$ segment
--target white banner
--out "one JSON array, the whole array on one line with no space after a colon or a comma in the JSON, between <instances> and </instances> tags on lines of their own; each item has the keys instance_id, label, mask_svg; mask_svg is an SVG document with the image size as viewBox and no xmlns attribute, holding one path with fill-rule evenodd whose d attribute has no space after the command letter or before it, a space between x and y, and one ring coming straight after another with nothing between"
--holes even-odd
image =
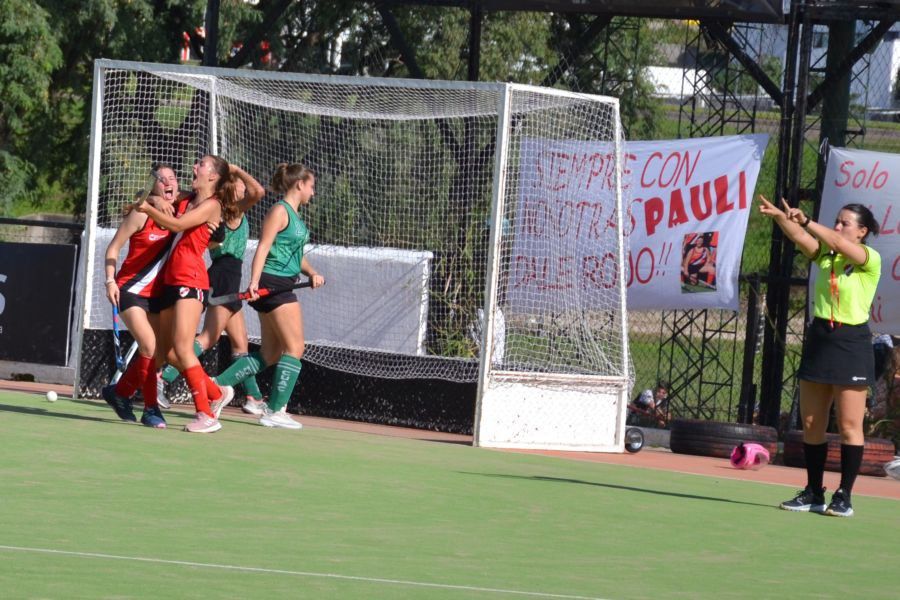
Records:
<instances>
[{"instance_id":1,"label":"white banner","mask_svg":"<svg viewBox=\"0 0 900 600\"><path fill-rule=\"evenodd\" d=\"M875 332L900 336L900 208L897 203L900 196L900 155L840 148L831 148L828 160L820 209L817 222L828 225L833 224L842 206L851 203L863 204L871 209L881 229L879 237L869 236L867 243L880 253L882 261L882 271L871 313L871 327ZM812 268L810 286L814 285L818 269Z\"/></svg>"},{"instance_id":2,"label":"white banner","mask_svg":"<svg viewBox=\"0 0 900 600\"><path fill-rule=\"evenodd\" d=\"M366 248L308 244L305 253L316 268L326 279L326 285L315 290L301 289L296 291L303 309L305 341L314 345L353 348L420 356L424 355L429 296L428 286L433 255L427 251L412 251L387 248ZM111 329L111 309L104 289L92 291L89 329ZM102 282L105 248L117 230L98 227L93 269ZM250 239L243 261L242 291L246 288L258 240ZM244 308L247 330L251 339L260 340L260 326L257 313L251 308ZM125 259L128 247L126 243L120 252L118 266Z\"/></svg>"},{"instance_id":3,"label":"white banner","mask_svg":"<svg viewBox=\"0 0 900 600\"><path fill-rule=\"evenodd\" d=\"M768 135L750 135L679 140L629 142L625 143L623 194L630 219L625 225L630 248L627 258L628 309L671 309L720 308L739 309L738 279L741 256L753 193ZM615 229L603 229L615 202L609 184L612 154L608 143L524 140L521 151L522 173L552 173L554 189L566 190L555 196L544 187L539 198L533 197L533 179L522 177L518 201L518 214L528 216L513 234L511 304L515 305L517 294L534 300L543 295L544 306L553 306L554 288L516 275L519 265L530 260L560 266L559 271L574 280L561 283L586 290L616 279L616 260L597 259L596 233L611 234ZM547 246L545 232L556 228L573 239L554 248ZM585 265L596 264L597 269L562 269L563 265ZM573 190L577 190L577 201L573 201Z\"/></svg>"}]
</instances>

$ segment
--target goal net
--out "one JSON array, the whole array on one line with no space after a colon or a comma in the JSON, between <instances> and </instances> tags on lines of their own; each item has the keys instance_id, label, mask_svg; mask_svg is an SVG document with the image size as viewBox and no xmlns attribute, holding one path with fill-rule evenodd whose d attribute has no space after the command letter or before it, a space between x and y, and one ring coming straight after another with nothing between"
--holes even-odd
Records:
<instances>
[{"instance_id":1,"label":"goal net","mask_svg":"<svg viewBox=\"0 0 900 600\"><path fill-rule=\"evenodd\" d=\"M549 412L575 426L602 430L600 448L620 446L629 379L622 268L621 149L616 100L519 85L320 76L101 60L96 63L86 236L79 277L79 373L103 371L104 354L88 350L112 327L101 267L105 248L154 161L172 165L183 189L189 189L192 165L202 154L216 154L244 168L266 186L278 162L301 162L316 172L316 196L302 214L312 232L307 258L327 280L323 289L300 291L307 345L305 360L331 369L381 378L424 378L479 382L479 443L509 445L501 438L520 435L510 423L526 404L544 420ZM248 215L252 238L244 259L245 284L263 218L277 196L270 192ZM607 141L609 151L585 161L568 156L566 141ZM253 310L246 312L251 341L259 342L259 325ZM574 432L557 430L550 437L567 437Z\"/></svg>"}]
</instances>

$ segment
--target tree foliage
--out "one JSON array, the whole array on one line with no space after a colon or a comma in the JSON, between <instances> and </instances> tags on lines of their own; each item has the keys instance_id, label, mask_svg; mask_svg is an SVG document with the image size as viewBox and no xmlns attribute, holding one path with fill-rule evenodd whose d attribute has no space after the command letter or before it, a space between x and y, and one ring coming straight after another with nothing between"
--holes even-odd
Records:
<instances>
[{"instance_id":1,"label":"tree foliage","mask_svg":"<svg viewBox=\"0 0 900 600\"><path fill-rule=\"evenodd\" d=\"M12 199L34 203L66 204L75 213L84 208L94 60L99 57L154 62L177 62L184 34L204 24L206 0L0 0L0 45L6 60L0 67L0 92L4 98L0 121L0 206ZM233 44L250 38L271 8L287 7L264 37L275 57L269 67L289 71L355 75L410 77L414 70L395 44L375 3L350 0L261 0L253 4L241 0L220 0L219 63L227 61ZM480 79L540 84L582 34L593 16L499 11L483 15ZM632 137L648 137L655 130L655 109L640 67L652 60L652 43L641 27L611 26L567 65L566 75L555 84L580 91L620 96L625 127ZM465 79L468 73L470 12L459 8L396 6L391 9L423 75L431 79ZM249 52L250 66L261 66L258 46Z\"/></svg>"},{"instance_id":2,"label":"tree foliage","mask_svg":"<svg viewBox=\"0 0 900 600\"><path fill-rule=\"evenodd\" d=\"M30 2L17 0L0 0L0 52L5 58L0 64L0 96L3 100L0 106L0 209L7 207L13 199L28 194L29 179L34 175L34 166L21 156L28 149L33 116L47 104L51 87L51 75L61 63L62 56L59 48L52 38L48 21L49 15L39 7Z\"/></svg>"}]
</instances>

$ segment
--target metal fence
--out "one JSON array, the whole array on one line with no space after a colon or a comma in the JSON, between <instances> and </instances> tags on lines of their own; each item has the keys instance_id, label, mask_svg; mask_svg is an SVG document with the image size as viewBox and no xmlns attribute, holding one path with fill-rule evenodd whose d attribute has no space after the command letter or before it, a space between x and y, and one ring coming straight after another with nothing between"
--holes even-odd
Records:
<instances>
[{"instance_id":1,"label":"metal fence","mask_svg":"<svg viewBox=\"0 0 900 600\"><path fill-rule=\"evenodd\" d=\"M662 139L765 132L772 136L755 191L773 197L783 191L812 214L816 205L823 162L820 150L824 136L830 144L889 152L900 152L900 106L896 82L900 51L900 26L895 25L894 7L877 13L849 12L836 22L812 8L825 2L799 1L785 24L677 21L601 15L588 22L577 44L560 51L558 62L536 81L532 72L521 70L516 82L541 84L622 98L624 126L629 139ZM729 421L760 421L770 424L789 418L796 409L796 371L805 323L807 261L796 258L780 266L787 251L778 234L753 211L743 257L740 310L630 312L631 353L635 372L635 393L664 379L669 385L671 415ZM390 31L394 47L383 50L382 63L397 65L396 50L400 50L408 76L425 76L397 31ZM32 233L18 225L1 224L0 240L66 235L71 232ZM835 123L833 106L820 100L837 96L845 103ZM852 65L844 79L838 77L844 65L834 62L843 44L845 62ZM635 64L646 64L649 51L654 72L630 68ZM794 114L794 122L786 124L786 112ZM369 60L375 65L379 59L377 50ZM470 64L468 77L479 76ZM851 20L859 16L878 20Z\"/></svg>"}]
</instances>

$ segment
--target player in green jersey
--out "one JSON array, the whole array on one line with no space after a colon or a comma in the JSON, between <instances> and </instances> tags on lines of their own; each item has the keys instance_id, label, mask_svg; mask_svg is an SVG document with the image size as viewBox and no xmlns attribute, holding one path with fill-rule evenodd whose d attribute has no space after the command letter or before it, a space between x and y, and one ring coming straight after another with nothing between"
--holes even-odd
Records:
<instances>
[{"instance_id":1,"label":"player in green jersey","mask_svg":"<svg viewBox=\"0 0 900 600\"><path fill-rule=\"evenodd\" d=\"M257 294L260 289L284 289L296 282L301 272L309 277L313 288L317 288L324 284L324 279L309 263L303 252L309 238L308 228L298 213L299 207L308 205L315 193L315 177L312 171L302 165L281 163L272 177L271 189L285 196L271 208L266 216L253 262L248 290L251 294L251 305L259 314L262 338L260 351L241 358L216 379L225 386L231 382L240 383L269 365L275 365L271 393L259 423L265 426L298 429L303 426L281 410L287 405L301 369L301 358L305 349L302 310L294 291L286 291L261 297Z\"/></svg>"}]
</instances>

